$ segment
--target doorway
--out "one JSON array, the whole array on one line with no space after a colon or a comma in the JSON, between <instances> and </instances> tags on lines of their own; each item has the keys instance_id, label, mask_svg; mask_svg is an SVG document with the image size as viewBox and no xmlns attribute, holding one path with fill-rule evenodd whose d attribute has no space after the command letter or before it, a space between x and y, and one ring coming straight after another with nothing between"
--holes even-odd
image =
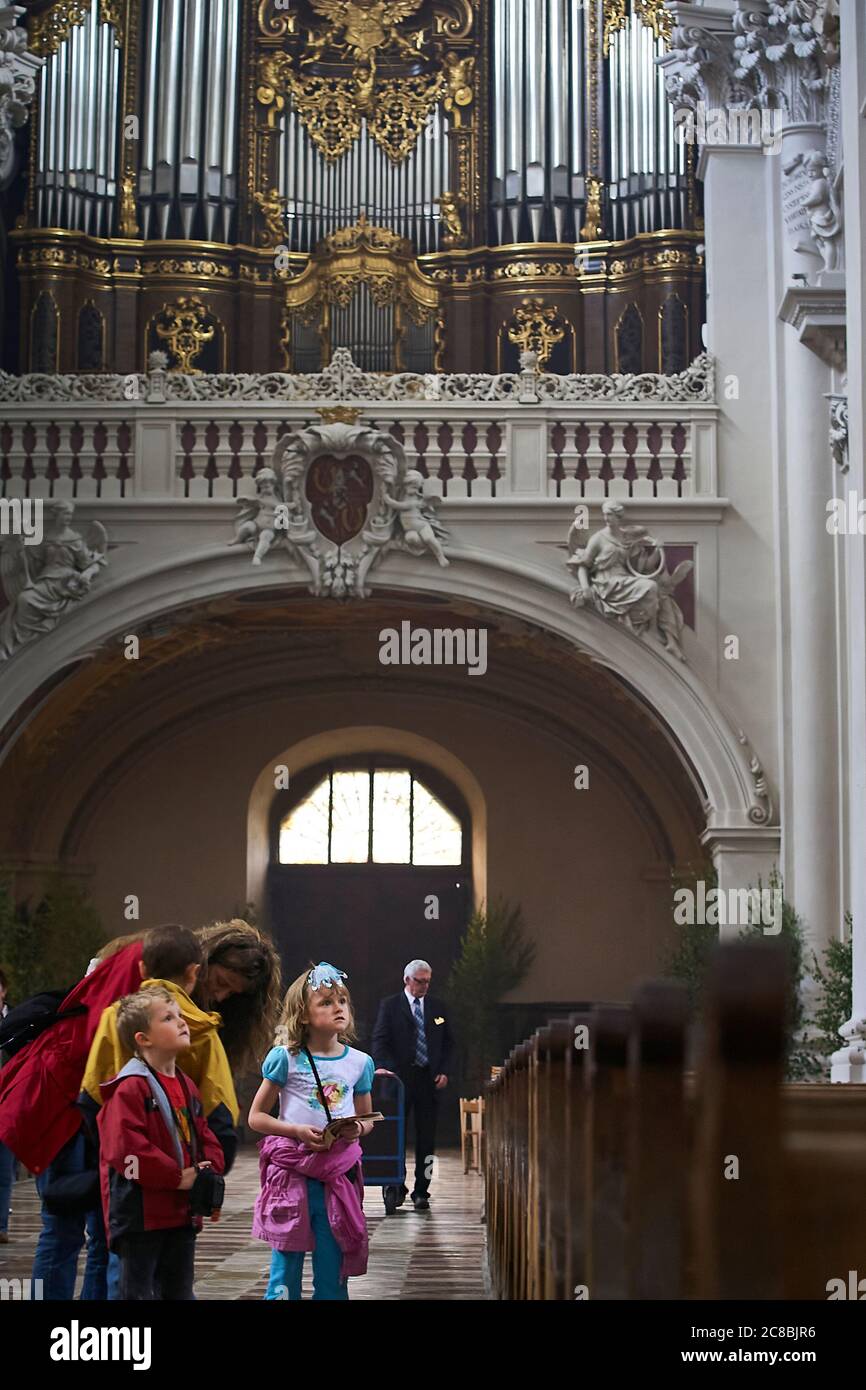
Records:
<instances>
[{"instance_id":1,"label":"doorway","mask_svg":"<svg viewBox=\"0 0 866 1390\"><path fill-rule=\"evenodd\" d=\"M313 960L326 960L346 972L354 1007L358 1046L369 1052L379 1000L402 989L402 971L407 962L420 957L431 964L436 992L443 988L471 912L471 829L468 809L458 790L432 767L382 754L322 762L293 779L291 790L275 795L270 821L269 922L289 982Z\"/></svg>"}]
</instances>

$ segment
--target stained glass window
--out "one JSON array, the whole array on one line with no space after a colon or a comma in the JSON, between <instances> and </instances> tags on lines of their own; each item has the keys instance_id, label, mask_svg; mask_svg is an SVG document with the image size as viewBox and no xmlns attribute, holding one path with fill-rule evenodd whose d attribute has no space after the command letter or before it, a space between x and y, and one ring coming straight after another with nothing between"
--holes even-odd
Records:
<instances>
[{"instance_id":1,"label":"stained glass window","mask_svg":"<svg viewBox=\"0 0 866 1390\"><path fill-rule=\"evenodd\" d=\"M459 818L408 769L379 768L335 770L326 775L281 822L279 836L279 863L301 865L376 863L380 864L461 865L463 854L463 831Z\"/></svg>"}]
</instances>

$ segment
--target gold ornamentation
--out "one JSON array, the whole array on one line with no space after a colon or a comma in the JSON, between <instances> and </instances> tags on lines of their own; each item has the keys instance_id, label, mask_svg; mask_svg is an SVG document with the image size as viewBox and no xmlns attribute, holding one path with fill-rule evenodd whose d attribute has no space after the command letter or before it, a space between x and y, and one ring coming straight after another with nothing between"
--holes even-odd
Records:
<instances>
[{"instance_id":1,"label":"gold ornamentation","mask_svg":"<svg viewBox=\"0 0 866 1390\"><path fill-rule=\"evenodd\" d=\"M436 317L434 325L434 356L433 367L435 372L443 372L446 343L446 321L444 315L440 310Z\"/></svg>"},{"instance_id":2,"label":"gold ornamentation","mask_svg":"<svg viewBox=\"0 0 866 1390\"><path fill-rule=\"evenodd\" d=\"M439 295L435 286L420 272L411 243L389 229L371 226L363 215L355 225L339 229L317 246L300 276L284 282L285 303L288 311L307 324L318 324L324 340L327 336L331 305L349 306L360 285L365 285L373 302L379 308L393 306L397 314L406 315L417 325L427 322L438 310Z\"/></svg>"},{"instance_id":3,"label":"gold ornamentation","mask_svg":"<svg viewBox=\"0 0 866 1390\"><path fill-rule=\"evenodd\" d=\"M258 11L258 17L259 29L262 34L269 37L282 37L295 34L297 17L295 13L286 13L284 9L279 15L273 12L273 0L259 0Z\"/></svg>"},{"instance_id":4,"label":"gold ornamentation","mask_svg":"<svg viewBox=\"0 0 866 1390\"><path fill-rule=\"evenodd\" d=\"M286 200L280 196L279 191L275 188L271 188L267 194L256 190L253 195L254 201L259 208L264 225L261 244L267 246L277 246L284 242L286 232L284 218L284 212Z\"/></svg>"},{"instance_id":5,"label":"gold ornamentation","mask_svg":"<svg viewBox=\"0 0 866 1390\"><path fill-rule=\"evenodd\" d=\"M540 369L547 363L553 348L565 338L566 325L556 306L545 306L539 298L526 298L514 312L508 331L508 339L523 351L531 351L537 353L537 364Z\"/></svg>"},{"instance_id":6,"label":"gold ornamentation","mask_svg":"<svg viewBox=\"0 0 866 1390\"><path fill-rule=\"evenodd\" d=\"M145 261L141 271L146 275L188 275L209 278L234 278L231 266L211 260L202 260L166 258L158 261Z\"/></svg>"},{"instance_id":7,"label":"gold ornamentation","mask_svg":"<svg viewBox=\"0 0 866 1390\"><path fill-rule=\"evenodd\" d=\"M465 246L466 242L466 237L459 211L458 199L452 191L446 190L435 201L439 204L441 211L441 216L445 229L443 236L443 246L447 248L455 248Z\"/></svg>"},{"instance_id":8,"label":"gold ornamentation","mask_svg":"<svg viewBox=\"0 0 866 1390\"><path fill-rule=\"evenodd\" d=\"M493 279L511 279L536 278L556 276L575 277L575 271L573 265L556 262L541 263L533 261L527 262L510 262L503 266L495 267L493 271Z\"/></svg>"},{"instance_id":9,"label":"gold ornamentation","mask_svg":"<svg viewBox=\"0 0 866 1390\"><path fill-rule=\"evenodd\" d=\"M313 9L329 21L323 30L310 36L311 41L302 63L306 65L320 61L325 51L331 49L343 56L351 57L357 65L375 70L377 52L390 49L406 59L416 62L424 33L416 34L414 43L398 31L397 25L420 8L422 0L310 0Z\"/></svg>"},{"instance_id":10,"label":"gold ornamentation","mask_svg":"<svg viewBox=\"0 0 866 1390\"><path fill-rule=\"evenodd\" d=\"M132 239L140 237L140 230L137 214L136 197L136 182L134 174L128 173L121 182L121 197L119 224L120 236Z\"/></svg>"},{"instance_id":11,"label":"gold ornamentation","mask_svg":"<svg viewBox=\"0 0 866 1390\"><path fill-rule=\"evenodd\" d=\"M587 180L587 198L583 226L580 233L580 239L584 241L595 241L600 239L601 235L602 211L602 180L591 176Z\"/></svg>"},{"instance_id":12,"label":"gold ornamentation","mask_svg":"<svg viewBox=\"0 0 866 1390\"><path fill-rule=\"evenodd\" d=\"M653 29L656 39L664 39L666 43L672 35L674 24L674 16L665 6L664 0L636 0L637 12L645 25Z\"/></svg>"},{"instance_id":13,"label":"gold ornamentation","mask_svg":"<svg viewBox=\"0 0 866 1390\"><path fill-rule=\"evenodd\" d=\"M472 104L474 95L473 84L475 65L475 58L472 54L461 56L456 51L450 51L445 54L444 71L448 91L443 104L451 119L453 129L459 129L463 125L462 110Z\"/></svg>"},{"instance_id":14,"label":"gold ornamentation","mask_svg":"<svg viewBox=\"0 0 866 1390\"><path fill-rule=\"evenodd\" d=\"M363 413L359 407L344 406L320 407L317 412L325 424L342 424L355 425Z\"/></svg>"},{"instance_id":15,"label":"gold ornamentation","mask_svg":"<svg viewBox=\"0 0 866 1390\"><path fill-rule=\"evenodd\" d=\"M199 374L201 370L192 366L193 359L199 356L205 345L215 337L215 327L207 322L209 315L206 306L197 298L183 296L172 304L166 304L161 312L167 323L156 323L156 334L167 343L169 350L179 361L170 369L191 374Z\"/></svg>"},{"instance_id":16,"label":"gold ornamentation","mask_svg":"<svg viewBox=\"0 0 866 1390\"><path fill-rule=\"evenodd\" d=\"M356 82L342 77L298 76L288 66L283 66L282 74L298 115L314 143L329 163L338 160L360 136L362 115L366 120L370 134L392 162L401 163L413 150L433 108L442 95L445 81L440 74L413 76L379 81L375 87L375 104L372 86L360 93ZM282 111L285 100L272 80L259 86L258 101Z\"/></svg>"},{"instance_id":17,"label":"gold ornamentation","mask_svg":"<svg viewBox=\"0 0 866 1390\"><path fill-rule=\"evenodd\" d=\"M63 0L42 13L31 17L30 38L30 50L40 56L56 53L62 43L68 38L72 28L84 23L90 11L90 4L85 0Z\"/></svg>"},{"instance_id":18,"label":"gold ornamentation","mask_svg":"<svg viewBox=\"0 0 866 1390\"><path fill-rule=\"evenodd\" d=\"M656 40L663 39L667 42L671 36L674 24L674 16L665 6L664 0L634 0L634 13L646 27L652 28ZM603 52L605 57L609 55L611 39L613 34L627 26L629 16L627 0L605 0Z\"/></svg>"},{"instance_id":19,"label":"gold ornamentation","mask_svg":"<svg viewBox=\"0 0 866 1390\"><path fill-rule=\"evenodd\" d=\"M41 13L31 17L29 46L32 52L40 57L56 53L61 45L69 36L72 29L85 23L90 13L90 0L62 0ZM115 28L114 40L117 47L122 47L125 28L122 15L122 0L99 0L99 18L101 22L111 24Z\"/></svg>"}]
</instances>

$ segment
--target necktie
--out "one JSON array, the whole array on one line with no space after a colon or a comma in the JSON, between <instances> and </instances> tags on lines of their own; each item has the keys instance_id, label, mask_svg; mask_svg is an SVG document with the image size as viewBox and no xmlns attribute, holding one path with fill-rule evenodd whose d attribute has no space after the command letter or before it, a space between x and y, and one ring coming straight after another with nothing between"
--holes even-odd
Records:
<instances>
[{"instance_id":1,"label":"necktie","mask_svg":"<svg viewBox=\"0 0 866 1390\"><path fill-rule=\"evenodd\" d=\"M416 998L413 1002L413 1010L416 1028L415 1064L421 1066L426 1066L429 1062L423 1015L419 1001Z\"/></svg>"}]
</instances>

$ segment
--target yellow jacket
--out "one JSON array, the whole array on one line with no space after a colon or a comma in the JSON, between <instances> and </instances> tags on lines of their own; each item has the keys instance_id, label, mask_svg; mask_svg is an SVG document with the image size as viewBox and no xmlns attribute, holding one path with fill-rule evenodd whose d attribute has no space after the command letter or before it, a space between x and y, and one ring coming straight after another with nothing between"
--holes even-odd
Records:
<instances>
[{"instance_id":1,"label":"yellow jacket","mask_svg":"<svg viewBox=\"0 0 866 1390\"><path fill-rule=\"evenodd\" d=\"M160 987L168 991L175 1000L190 1029L190 1047L178 1055L177 1064L193 1080L201 1094L205 1115L209 1117L222 1103L230 1113L232 1126L237 1124L240 1112L227 1055L218 1034L221 1018L218 1012L207 1013L198 1008L185 991L172 981L151 979L142 982L141 989ZM122 1044L117 1031L117 1002L104 1010L88 1056L82 1087L97 1105L101 1105L100 1084L115 1077L131 1056Z\"/></svg>"}]
</instances>

